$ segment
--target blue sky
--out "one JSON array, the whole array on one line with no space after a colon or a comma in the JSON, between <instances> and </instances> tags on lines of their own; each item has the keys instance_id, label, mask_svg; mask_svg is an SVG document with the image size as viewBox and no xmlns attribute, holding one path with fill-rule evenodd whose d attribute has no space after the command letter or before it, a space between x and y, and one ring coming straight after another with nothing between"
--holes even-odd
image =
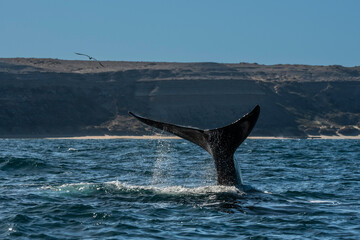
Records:
<instances>
[{"instance_id":1,"label":"blue sky","mask_svg":"<svg viewBox=\"0 0 360 240\"><path fill-rule=\"evenodd\" d=\"M0 57L27 57L73 59L84 59L73 52L83 52L102 60L189 62L224 62L228 63L249 62L256 62L260 64L296 64L360 66L360 1L354 0L250 0L246 1L238 0L184 0L180 1L170 0L130 0L118 1L64 0L60 1L42 0L0 0Z\"/></svg>"}]
</instances>

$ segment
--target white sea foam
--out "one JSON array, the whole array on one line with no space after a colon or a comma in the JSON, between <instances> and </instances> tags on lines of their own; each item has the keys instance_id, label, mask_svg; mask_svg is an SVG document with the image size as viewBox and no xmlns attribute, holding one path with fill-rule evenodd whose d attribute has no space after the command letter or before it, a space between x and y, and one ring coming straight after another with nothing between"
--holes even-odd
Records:
<instances>
[{"instance_id":1,"label":"white sea foam","mask_svg":"<svg viewBox=\"0 0 360 240\"><path fill-rule=\"evenodd\" d=\"M197 187L191 188L193 187L175 186L162 187L152 186L142 186L130 185L116 181L112 182L105 183L107 184L113 184L119 188L144 190L149 190L160 193L175 194L199 194L220 193L245 194L235 187L233 186L205 186Z\"/></svg>"},{"instance_id":2,"label":"white sea foam","mask_svg":"<svg viewBox=\"0 0 360 240\"><path fill-rule=\"evenodd\" d=\"M288 202L295 203L306 203L304 202L319 204L328 204L337 205L341 203L337 201L327 200L287 200Z\"/></svg>"},{"instance_id":3,"label":"white sea foam","mask_svg":"<svg viewBox=\"0 0 360 240\"><path fill-rule=\"evenodd\" d=\"M78 149L74 148L68 148L68 151L78 151Z\"/></svg>"},{"instance_id":4,"label":"white sea foam","mask_svg":"<svg viewBox=\"0 0 360 240\"><path fill-rule=\"evenodd\" d=\"M194 187L176 186L172 186L162 187L150 185L132 185L124 183L117 181L110 181L112 182L98 183L79 183L65 184L58 186L44 186L40 189L49 190L63 192L78 192L102 190L114 190L134 192L146 191L150 191L158 194L185 195L201 195L222 193L226 193L238 195L246 194L233 186L206 186Z\"/></svg>"},{"instance_id":5,"label":"white sea foam","mask_svg":"<svg viewBox=\"0 0 360 240\"><path fill-rule=\"evenodd\" d=\"M335 205L341 204L340 203L336 201L326 200L309 200L310 203L329 203Z\"/></svg>"}]
</instances>

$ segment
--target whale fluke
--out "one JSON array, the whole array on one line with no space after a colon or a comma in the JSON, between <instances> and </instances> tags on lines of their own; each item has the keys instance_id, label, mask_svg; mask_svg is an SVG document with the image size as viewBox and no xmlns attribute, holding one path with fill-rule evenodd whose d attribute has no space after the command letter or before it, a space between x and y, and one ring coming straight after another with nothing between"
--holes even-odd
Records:
<instances>
[{"instance_id":1,"label":"whale fluke","mask_svg":"<svg viewBox=\"0 0 360 240\"><path fill-rule=\"evenodd\" d=\"M237 186L242 184L241 180L238 179L233 156L236 150L240 145L249 135L256 123L260 113L260 107L257 105L253 110L240 119L229 125L224 127L208 130L203 130L195 128L180 126L168 123L160 122L142 117L130 112L128 113L140 121L151 126L171 133L196 144L204 149L211 154L214 160L217 176L217 185Z\"/></svg>"}]
</instances>

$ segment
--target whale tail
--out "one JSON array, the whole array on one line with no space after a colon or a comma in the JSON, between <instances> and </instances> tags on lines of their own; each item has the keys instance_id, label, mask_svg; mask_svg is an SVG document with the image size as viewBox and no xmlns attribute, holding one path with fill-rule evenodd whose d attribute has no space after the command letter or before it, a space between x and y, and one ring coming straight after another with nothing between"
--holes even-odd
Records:
<instances>
[{"instance_id":1,"label":"whale tail","mask_svg":"<svg viewBox=\"0 0 360 240\"><path fill-rule=\"evenodd\" d=\"M148 125L171 133L194 143L204 149L211 154L214 160L217 174L217 183L220 185L235 185L242 184L238 178L234 161L233 156L236 150L240 145L249 135L256 123L260 113L260 107L257 105L252 111L245 115L240 119L229 125L224 127L208 130L203 130L195 128L180 126L168 123L161 122L145 118L134 114L130 112L128 113L140 121Z\"/></svg>"}]
</instances>

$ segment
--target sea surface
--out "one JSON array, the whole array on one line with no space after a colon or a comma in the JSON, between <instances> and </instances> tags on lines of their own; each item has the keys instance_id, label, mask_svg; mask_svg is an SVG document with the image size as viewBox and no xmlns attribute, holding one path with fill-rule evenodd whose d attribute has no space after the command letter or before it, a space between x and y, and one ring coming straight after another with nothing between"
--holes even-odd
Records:
<instances>
[{"instance_id":1,"label":"sea surface","mask_svg":"<svg viewBox=\"0 0 360 240\"><path fill-rule=\"evenodd\" d=\"M2 139L0 143L0 239L360 239L360 140L262 140L248 139L237 150L235 157L241 168L244 182L253 188L244 192L232 187L216 186L216 176L213 161L209 154L197 146L184 140L48 140L42 139L22 140Z\"/></svg>"}]
</instances>

